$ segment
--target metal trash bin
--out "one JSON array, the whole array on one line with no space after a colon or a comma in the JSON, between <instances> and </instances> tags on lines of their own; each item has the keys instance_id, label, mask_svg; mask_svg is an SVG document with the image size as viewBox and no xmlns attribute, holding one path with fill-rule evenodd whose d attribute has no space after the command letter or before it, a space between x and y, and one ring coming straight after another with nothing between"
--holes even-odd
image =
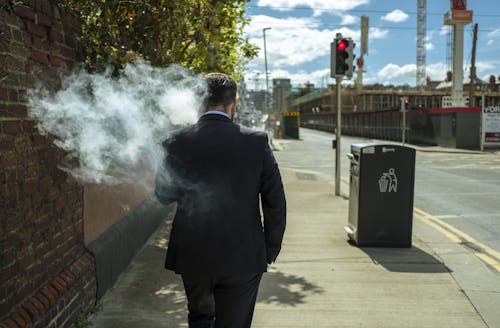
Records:
<instances>
[{"instance_id":1,"label":"metal trash bin","mask_svg":"<svg viewBox=\"0 0 500 328\"><path fill-rule=\"evenodd\" d=\"M415 149L398 145L374 143L359 143L351 145L351 153L347 155L351 159L350 172L350 183L348 224L344 228L350 238L356 245L361 246L411 247L413 211L415 164Z\"/></svg>"}]
</instances>

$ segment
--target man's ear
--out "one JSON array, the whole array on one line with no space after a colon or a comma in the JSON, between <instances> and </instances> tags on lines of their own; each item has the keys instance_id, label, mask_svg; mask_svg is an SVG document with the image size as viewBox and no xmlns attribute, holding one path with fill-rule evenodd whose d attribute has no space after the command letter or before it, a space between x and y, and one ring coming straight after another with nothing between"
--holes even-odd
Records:
<instances>
[{"instance_id":1,"label":"man's ear","mask_svg":"<svg viewBox=\"0 0 500 328\"><path fill-rule=\"evenodd\" d=\"M237 101L234 101L231 105L231 115L229 116L233 116L236 113L237 109Z\"/></svg>"}]
</instances>

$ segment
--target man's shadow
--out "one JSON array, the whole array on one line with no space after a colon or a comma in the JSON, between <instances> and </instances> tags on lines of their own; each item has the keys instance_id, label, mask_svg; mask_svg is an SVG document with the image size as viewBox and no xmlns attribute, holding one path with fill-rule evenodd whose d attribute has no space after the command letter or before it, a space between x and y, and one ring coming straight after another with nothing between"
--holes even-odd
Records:
<instances>
[{"instance_id":1,"label":"man's shadow","mask_svg":"<svg viewBox=\"0 0 500 328\"><path fill-rule=\"evenodd\" d=\"M315 294L320 294L324 293L324 289L308 281L303 277L291 274L287 274L277 271L271 269L268 273L264 273L259 289L257 303L276 304L294 306L305 303L305 299L308 295Z\"/></svg>"}]
</instances>

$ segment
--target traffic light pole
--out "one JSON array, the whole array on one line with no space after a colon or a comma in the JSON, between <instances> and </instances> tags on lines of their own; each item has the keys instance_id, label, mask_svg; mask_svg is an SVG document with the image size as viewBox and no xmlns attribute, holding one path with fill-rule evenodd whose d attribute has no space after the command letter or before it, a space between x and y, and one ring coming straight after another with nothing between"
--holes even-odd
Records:
<instances>
[{"instance_id":1,"label":"traffic light pole","mask_svg":"<svg viewBox=\"0 0 500 328\"><path fill-rule=\"evenodd\" d=\"M336 137L336 145L335 176L335 195L338 196L340 195L340 171L341 160L340 156L341 152L341 84L342 76L336 76L336 82L337 112Z\"/></svg>"}]
</instances>

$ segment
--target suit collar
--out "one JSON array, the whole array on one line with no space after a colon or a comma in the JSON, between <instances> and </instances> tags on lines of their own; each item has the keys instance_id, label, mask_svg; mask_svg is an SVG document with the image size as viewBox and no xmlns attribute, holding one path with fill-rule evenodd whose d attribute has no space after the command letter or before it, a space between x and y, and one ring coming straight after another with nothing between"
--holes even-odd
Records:
<instances>
[{"instance_id":1,"label":"suit collar","mask_svg":"<svg viewBox=\"0 0 500 328\"><path fill-rule=\"evenodd\" d=\"M199 118L199 122L216 120L219 121L227 122L232 123L231 119L223 115L210 113L208 114L203 115Z\"/></svg>"}]
</instances>

